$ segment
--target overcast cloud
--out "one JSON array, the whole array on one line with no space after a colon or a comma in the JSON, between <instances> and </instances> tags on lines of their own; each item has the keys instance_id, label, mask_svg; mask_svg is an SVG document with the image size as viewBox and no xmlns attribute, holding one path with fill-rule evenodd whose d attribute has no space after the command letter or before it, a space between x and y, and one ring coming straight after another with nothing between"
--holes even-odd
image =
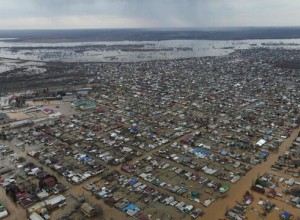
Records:
<instances>
[{"instance_id":1,"label":"overcast cloud","mask_svg":"<svg viewBox=\"0 0 300 220\"><path fill-rule=\"evenodd\" d=\"M0 0L0 29L31 28L111 28L154 27L211 27L234 26L300 26L300 0Z\"/></svg>"}]
</instances>

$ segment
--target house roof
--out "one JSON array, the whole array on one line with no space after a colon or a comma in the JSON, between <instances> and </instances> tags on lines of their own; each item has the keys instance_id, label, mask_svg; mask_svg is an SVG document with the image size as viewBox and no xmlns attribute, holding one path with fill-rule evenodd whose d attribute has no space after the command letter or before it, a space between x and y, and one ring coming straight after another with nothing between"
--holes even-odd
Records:
<instances>
[{"instance_id":1,"label":"house roof","mask_svg":"<svg viewBox=\"0 0 300 220\"><path fill-rule=\"evenodd\" d=\"M81 209L88 213L92 212L94 209L90 204L86 203L84 203L83 205L82 203Z\"/></svg>"}]
</instances>

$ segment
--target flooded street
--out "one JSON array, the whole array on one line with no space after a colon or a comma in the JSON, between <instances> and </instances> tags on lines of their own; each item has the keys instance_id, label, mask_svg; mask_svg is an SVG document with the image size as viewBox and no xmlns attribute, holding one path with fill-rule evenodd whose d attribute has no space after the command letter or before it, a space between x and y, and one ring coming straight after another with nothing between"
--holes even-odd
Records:
<instances>
[{"instance_id":1,"label":"flooded street","mask_svg":"<svg viewBox=\"0 0 300 220\"><path fill-rule=\"evenodd\" d=\"M221 200L218 200L205 210L206 215L205 216L206 219L223 219L225 214L226 210L236 205L236 202L241 200L246 191L250 190L251 185L256 179L256 178L265 173L271 171L271 165L273 165L275 161L277 161L278 156L284 153L296 138L299 134L300 128L294 130L290 137L285 140L279 148L278 152L270 154L267 161L253 167L254 168L250 171L236 183L232 185L227 197ZM293 209L294 213L299 212L300 211L295 208L290 207L289 205L289 209ZM273 220L270 214L267 219ZM252 215L247 217L250 219L253 219ZM261 196L263 195L255 194L256 197Z\"/></svg>"}]
</instances>

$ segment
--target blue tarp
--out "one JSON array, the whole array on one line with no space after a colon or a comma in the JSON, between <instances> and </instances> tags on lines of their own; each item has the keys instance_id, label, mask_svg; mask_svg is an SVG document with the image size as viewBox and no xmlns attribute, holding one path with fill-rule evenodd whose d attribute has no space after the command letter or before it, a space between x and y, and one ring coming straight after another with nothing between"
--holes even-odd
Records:
<instances>
[{"instance_id":1,"label":"blue tarp","mask_svg":"<svg viewBox=\"0 0 300 220\"><path fill-rule=\"evenodd\" d=\"M138 131L139 130L135 127L132 127L130 130L131 133L137 133Z\"/></svg>"},{"instance_id":2,"label":"blue tarp","mask_svg":"<svg viewBox=\"0 0 300 220\"><path fill-rule=\"evenodd\" d=\"M130 182L130 185L134 185L139 182L137 181L139 180L134 179L133 178Z\"/></svg>"},{"instance_id":3,"label":"blue tarp","mask_svg":"<svg viewBox=\"0 0 300 220\"><path fill-rule=\"evenodd\" d=\"M201 149L197 149L199 148L195 149L192 151L192 152L196 154L202 154L206 156L210 156L210 153L207 152Z\"/></svg>"},{"instance_id":4,"label":"blue tarp","mask_svg":"<svg viewBox=\"0 0 300 220\"><path fill-rule=\"evenodd\" d=\"M123 208L122 210L125 212L130 211L128 210L134 211L135 211L135 212L140 210L137 206L133 204L129 204L129 205Z\"/></svg>"},{"instance_id":5,"label":"blue tarp","mask_svg":"<svg viewBox=\"0 0 300 220\"><path fill-rule=\"evenodd\" d=\"M92 161L92 158L91 158L87 156L80 158L80 160L85 161Z\"/></svg>"},{"instance_id":6,"label":"blue tarp","mask_svg":"<svg viewBox=\"0 0 300 220\"><path fill-rule=\"evenodd\" d=\"M284 212L280 214L281 218L285 219L289 219L291 216L291 214L290 213L286 211L287 212Z\"/></svg>"}]
</instances>

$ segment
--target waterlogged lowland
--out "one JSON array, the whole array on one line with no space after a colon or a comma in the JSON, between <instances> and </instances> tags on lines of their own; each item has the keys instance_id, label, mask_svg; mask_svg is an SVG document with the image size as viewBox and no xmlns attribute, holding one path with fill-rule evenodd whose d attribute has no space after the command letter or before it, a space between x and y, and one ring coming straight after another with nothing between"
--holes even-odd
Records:
<instances>
[{"instance_id":1,"label":"waterlogged lowland","mask_svg":"<svg viewBox=\"0 0 300 220\"><path fill-rule=\"evenodd\" d=\"M5 58L29 60L40 61L80 62L135 62L157 60L165 60L212 56L222 56L227 55L232 52L239 49L247 49L255 47L273 48L300 49L300 39L254 40L235 40L225 41L203 40L174 40L152 41L109 41L87 42L63 42L47 43L19 42L4 40L0 40L0 51L1 57Z\"/></svg>"}]
</instances>

